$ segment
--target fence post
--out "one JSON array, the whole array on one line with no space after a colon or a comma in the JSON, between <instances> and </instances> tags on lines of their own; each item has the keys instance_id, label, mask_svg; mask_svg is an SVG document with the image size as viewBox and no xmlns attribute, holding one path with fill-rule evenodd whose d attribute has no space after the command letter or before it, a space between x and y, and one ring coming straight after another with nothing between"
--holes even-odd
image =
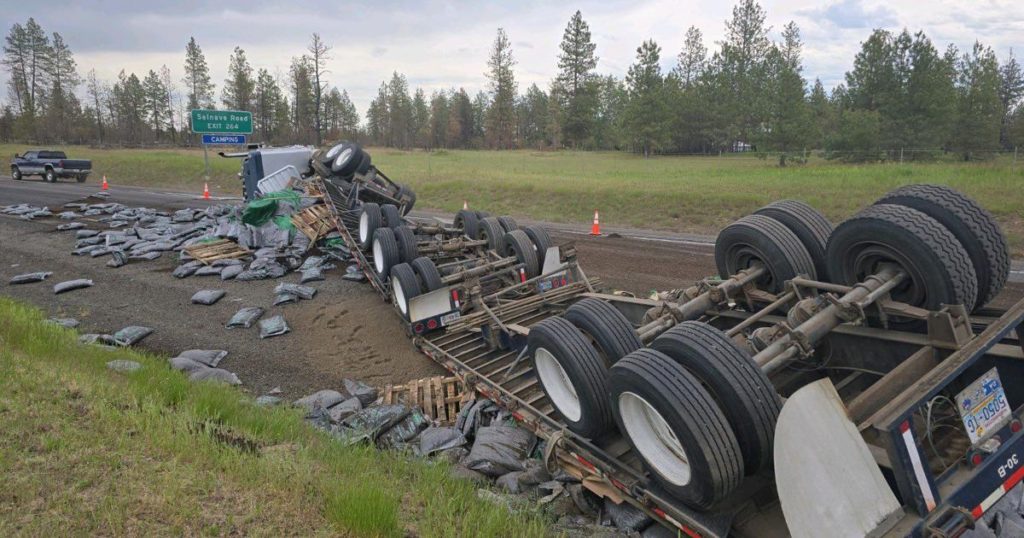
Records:
<instances>
[{"instance_id":1,"label":"fence post","mask_svg":"<svg viewBox=\"0 0 1024 538\"><path fill-rule=\"evenodd\" d=\"M900 153L900 164L903 164L904 156L904 150L901 146Z\"/></svg>"},{"instance_id":2,"label":"fence post","mask_svg":"<svg viewBox=\"0 0 1024 538\"><path fill-rule=\"evenodd\" d=\"M1013 161L1011 167L1011 173L1015 171L1016 164L1017 162L1018 150L1018 146L1014 146L1014 154Z\"/></svg>"}]
</instances>

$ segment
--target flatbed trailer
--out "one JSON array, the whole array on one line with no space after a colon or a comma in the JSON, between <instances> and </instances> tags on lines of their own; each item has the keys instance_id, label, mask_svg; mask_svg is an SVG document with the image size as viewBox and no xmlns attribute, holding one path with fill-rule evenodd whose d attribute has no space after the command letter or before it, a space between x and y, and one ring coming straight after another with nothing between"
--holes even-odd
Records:
<instances>
[{"instance_id":1,"label":"flatbed trailer","mask_svg":"<svg viewBox=\"0 0 1024 538\"><path fill-rule=\"evenodd\" d=\"M972 526L1000 497L1024 479L1024 382L1024 341L1021 334L1024 308L1023 299L1006 310L987 309L970 318L969 327L954 325L968 319L965 312L955 316L929 315L929 331L904 331L876 326L841 324L825 338L839 359L817 374L833 383L857 429L873 441L867 446L901 506L877 522L873 536L956 536ZM740 487L709 511L694 509L666 493L645 469L639 456L621 434L614 431L598 439L586 439L570 431L557 415L524 353L530 326L563 312L576 301L590 297L610 302L638 326L644 313L661 302L599 292L598 281L584 276L563 286L504 301L502 312L475 315L436 332L410 336L419 350L463 380L467 387L494 401L545 442L545 463L557 464L598 495L635 506L657 522L688 536L782 537L791 535L773 476L764 474L746 477ZM945 390L961 390L973 380L996 368L1003 379L1013 418L1003 423L984 448L970 448L963 457L962 439L933 441L922 412ZM327 185L326 192L335 215L338 231L366 276L384 300L390 300L389 287L374 274L371 257L360 250L353 233L359 218L346 197ZM743 324L750 328L767 327L786 319L783 315L748 312L739 304L708 308L700 320L724 330ZM897 366L877 371L844 363L845 349L878 353L879 363L896 362ZM843 471L841 463L822 480L835 480ZM841 292L841 286L818 283L822 288ZM782 373L795 378L807 372ZM943 458L957 456L950 464Z\"/></svg>"}]
</instances>

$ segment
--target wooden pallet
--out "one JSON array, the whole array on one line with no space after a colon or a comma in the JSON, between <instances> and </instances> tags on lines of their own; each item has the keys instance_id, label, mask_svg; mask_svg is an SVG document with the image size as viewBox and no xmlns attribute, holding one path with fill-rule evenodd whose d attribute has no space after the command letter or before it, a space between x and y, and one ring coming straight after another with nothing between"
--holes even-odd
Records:
<instances>
[{"instance_id":1,"label":"wooden pallet","mask_svg":"<svg viewBox=\"0 0 1024 538\"><path fill-rule=\"evenodd\" d=\"M383 404L390 404L400 403L413 407L420 407L426 415L444 425L449 425L454 423L463 403L473 396L466 392L463 384L457 377L447 377L437 376L415 380L403 385L395 385L387 384L383 392Z\"/></svg>"},{"instance_id":2,"label":"wooden pallet","mask_svg":"<svg viewBox=\"0 0 1024 538\"><path fill-rule=\"evenodd\" d=\"M184 251L194 259L208 265L218 260L241 258L251 255L251 251L244 247L229 239L219 239L211 242L196 244L185 248Z\"/></svg>"},{"instance_id":3,"label":"wooden pallet","mask_svg":"<svg viewBox=\"0 0 1024 538\"><path fill-rule=\"evenodd\" d=\"M330 211L326 205L320 204L311 206L304 210L291 216L292 223L312 241L315 242L321 237L331 232L334 228L334 223Z\"/></svg>"}]
</instances>

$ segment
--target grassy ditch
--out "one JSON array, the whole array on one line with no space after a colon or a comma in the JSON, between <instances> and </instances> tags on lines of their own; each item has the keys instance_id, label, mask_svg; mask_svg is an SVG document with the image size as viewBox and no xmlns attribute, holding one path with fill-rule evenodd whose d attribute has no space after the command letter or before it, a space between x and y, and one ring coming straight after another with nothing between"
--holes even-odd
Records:
<instances>
[{"instance_id":1,"label":"grassy ditch","mask_svg":"<svg viewBox=\"0 0 1024 538\"><path fill-rule=\"evenodd\" d=\"M450 477L446 466L364 447L344 447L304 423L297 409L256 407L248 396L231 387L192 383L166 366L164 359L126 349L113 351L78 344L75 333L44 322L41 311L0 296L0 421L4 426L0 446L0 535L156 535L542 536L546 523L537 516L510 514L507 509L476 499L476 486ZM113 359L138 360L144 368L132 373L111 373L104 364Z\"/></svg>"}]
</instances>

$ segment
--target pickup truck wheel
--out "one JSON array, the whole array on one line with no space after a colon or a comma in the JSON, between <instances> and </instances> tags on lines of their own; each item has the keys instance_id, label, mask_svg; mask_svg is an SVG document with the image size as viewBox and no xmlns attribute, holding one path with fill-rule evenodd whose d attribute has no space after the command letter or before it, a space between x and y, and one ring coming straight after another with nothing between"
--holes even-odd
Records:
<instances>
[{"instance_id":1,"label":"pickup truck wheel","mask_svg":"<svg viewBox=\"0 0 1024 538\"><path fill-rule=\"evenodd\" d=\"M396 239L401 261L410 263L419 257L418 246L416 237L412 230L407 226L402 225L392 228Z\"/></svg>"},{"instance_id":2,"label":"pickup truck wheel","mask_svg":"<svg viewBox=\"0 0 1024 538\"><path fill-rule=\"evenodd\" d=\"M467 210L460 210L456 215L454 221L454 227L462 229L463 235L472 239L476 238L480 220L475 212Z\"/></svg>"},{"instance_id":3,"label":"pickup truck wheel","mask_svg":"<svg viewBox=\"0 0 1024 538\"><path fill-rule=\"evenodd\" d=\"M349 144L340 150L331 166L332 171L339 176L349 176L353 174L361 163L363 153L358 144Z\"/></svg>"},{"instance_id":4,"label":"pickup truck wheel","mask_svg":"<svg viewBox=\"0 0 1024 538\"><path fill-rule=\"evenodd\" d=\"M17 167L12 167L11 170L11 174L12 178L14 181L18 181L22 179L22 174L19 168Z\"/></svg>"},{"instance_id":5,"label":"pickup truck wheel","mask_svg":"<svg viewBox=\"0 0 1024 538\"><path fill-rule=\"evenodd\" d=\"M948 187L937 185L920 184L902 187L885 195L875 204L892 204L910 207L924 213L939 222L957 238L970 257L978 279L978 292L974 308L980 308L996 297L1003 288L1010 271L1010 258L1006 239L992 215L973 200Z\"/></svg>"},{"instance_id":6,"label":"pickup truck wheel","mask_svg":"<svg viewBox=\"0 0 1024 538\"><path fill-rule=\"evenodd\" d=\"M626 355L643 347L635 330L626 317L617 309L606 302L596 298L586 298L570 306L565 312L564 317L588 336L609 367Z\"/></svg>"},{"instance_id":7,"label":"pickup truck wheel","mask_svg":"<svg viewBox=\"0 0 1024 538\"><path fill-rule=\"evenodd\" d=\"M364 203L360 213L358 233L358 238L361 248L364 250L371 248L375 231L381 226L382 220L382 214L380 206L375 203Z\"/></svg>"},{"instance_id":8,"label":"pickup truck wheel","mask_svg":"<svg viewBox=\"0 0 1024 538\"><path fill-rule=\"evenodd\" d=\"M752 361L751 357L722 332L708 324L695 321L685 321L662 334L651 343L650 347L670 357L699 379L718 404L732 428L738 442L747 474L754 474L771 466L773 459L774 430L781 408L781 400L765 373Z\"/></svg>"},{"instance_id":9,"label":"pickup truck wheel","mask_svg":"<svg viewBox=\"0 0 1024 538\"><path fill-rule=\"evenodd\" d=\"M48 168L45 172L45 179L47 182L54 183L56 182L57 178L56 174L52 168Z\"/></svg>"},{"instance_id":10,"label":"pickup truck wheel","mask_svg":"<svg viewBox=\"0 0 1024 538\"><path fill-rule=\"evenodd\" d=\"M694 507L708 509L735 489L744 477L743 460L737 440L722 410L697 378L674 360L660 352L644 348L625 356L611 368L607 384L615 420L620 430L636 450L656 480L673 496Z\"/></svg>"},{"instance_id":11,"label":"pickup truck wheel","mask_svg":"<svg viewBox=\"0 0 1024 538\"><path fill-rule=\"evenodd\" d=\"M426 257L419 257L410 262L413 268L420 279L426 292L431 292L444 287L441 275L433 261Z\"/></svg>"},{"instance_id":12,"label":"pickup truck wheel","mask_svg":"<svg viewBox=\"0 0 1024 538\"><path fill-rule=\"evenodd\" d=\"M607 370L604 362L579 330L567 320L556 316L547 319L530 327L528 338L528 352L542 387L554 406L556 412L566 423L570 430L586 438L596 438L611 429L613 424L606 384Z\"/></svg>"},{"instance_id":13,"label":"pickup truck wheel","mask_svg":"<svg viewBox=\"0 0 1024 538\"><path fill-rule=\"evenodd\" d=\"M764 265L767 270L765 275L758 279L759 287L775 294L784 291L784 282L800 275L815 279L816 273L812 258L797 236L780 222L767 216L754 214L743 217L723 229L715 240L715 261L721 278L728 278L758 262Z\"/></svg>"},{"instance_id":14,"label":"pickup truck wheel","mask_svg":"<svg viewBox=\"0 0 1024 538\"><path fill-rule=\"evenodd\" d=\"M374 233L372 249L373 261L374 267L377 273L382 279L388 276L392 267L401 262L398 244L393 230L389 228L378 228Z\"/></svg>"},{"instance_id":15,"label":"pickup truck wheel","mask_svg":"<svg viewBox=\"0 0 1024 538\"><path fill-rule=\"evenodd\" d=\"M527 278L533 278L539 275L539 267L536 250L526 234L521 230L514 230L504 235L503 242L504 255L514 255L519 262L523 264Z\"/></svg>"},{"instance_id":16,"label":"pickup truck wheel","mask_svg":"<svg viewBox=\"0 0 1024 538\"><path fill-rule=\"evenodd\" d=\"M336 159L343 149L351 144L343 141L336 144L322 154L321 161L323 165L330 167L335 159Z\"/></svg>"},{"instance_id":17,"label":"pickup truck wheel","mask_svg":"<svg viewBox=\"0 0 1024 538\"><path fill-rule=\"evenodd\" d=\"M409 320L409 301L420 294L421 290L412 267L406 263L399 263L391 268L390 273L390 277L391 289L393 301L405 319Z\"/></svg>"},{"instance_id":18,"label":"pickup truck wheel","mask_svg":"<svg viewBox=\"0 0 1024 538\"><path fill-rule=\"evenodd\" d=\"M83 183L86 181L87 177L87 175L83 174L81 174L75 177L78 183Z\"/></svg>"}]
</instances>

